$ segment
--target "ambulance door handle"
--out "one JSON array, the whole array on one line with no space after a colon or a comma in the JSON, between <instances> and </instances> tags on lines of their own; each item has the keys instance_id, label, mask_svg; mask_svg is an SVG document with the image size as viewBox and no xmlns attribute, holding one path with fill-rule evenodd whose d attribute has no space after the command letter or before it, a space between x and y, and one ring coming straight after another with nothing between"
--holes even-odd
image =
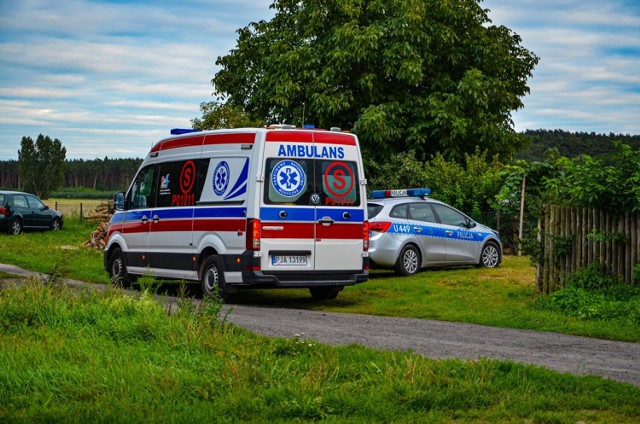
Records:
<instances>
[{"instance_id":1,"label":"ambulance door handle","mask_svg":"<svg viewBox=\"0 0 640 424\"><path fill-rule=\"evenodd\" d=\"M159 219L158 215L154 215L152 219L153 223L158 223Z\"/></svg>"},{"instance_id":2,"label":"ambulance door handle","mask_svg":"<svg viewBox=\"0 0 640 424\"><path fill-rule=\"evenodd\" d=\"M343 216L343 219L347 220L351 218L351 214L348 212L344 212L342 216Z\"/></svg>"},{"instance_id":3,"label":"ambulance door handle","mask_svg":"<svg viewBox=\"0 0 640 424\"><path fill-rule=\"evenodd\" d=\"M145 215L144 214L141 218L141 222L145 224L148 222L148 217Z\"/></svg>"},{"instance_id":4,"label":"ambulance door handle","mask_svg":"<svg viewBox=\"0 0 640 424\"><path fill-rule=\"evenodd\" d=\"M333 224L335 221L330 217L326 216L319 220L318 219L318 223L323 224L321 225L327 226Z\"/></svg>"},{"instance_id":5,"label":"ambulance door handle","mask_svg":"<svg viewBox=\"0 0 640 424\"><path fill-rule=\"evenodd\" d=\"M285 211L283 210L279 212L279 217L283 219L287 217L288 215L289 214Z\"/></svg>"}]
</instances>

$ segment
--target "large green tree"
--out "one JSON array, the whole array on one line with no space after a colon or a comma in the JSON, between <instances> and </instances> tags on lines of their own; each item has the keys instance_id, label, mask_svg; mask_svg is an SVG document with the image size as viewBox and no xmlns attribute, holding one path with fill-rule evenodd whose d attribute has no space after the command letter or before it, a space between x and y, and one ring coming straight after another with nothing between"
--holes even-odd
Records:
<instances>
[{"instance_id":1,"label":"large green tree","mask_svg":"<svg viewBox=\"0 0 640 424\"><path fill-rule=\"evenodd\" d=\"M365 156L374 161L385 161L391 154L413 149L421 161L440 151L447 158L463 161L465 153L473 154L479 145L491 158L496 154L507 160L524 144L524 137L513 130L511 112L523 107L522 99L529 91L527 81L539 59L521 45L521 38L505 26L494 26L478 0L275 0L271 7L276 12L272 20L253 23L238 30L237 46L227 55L216 59L221 69L213 77L214 94L218 99L246 112L252 119L296 124L311 123L324 128L335 126L352 129L361 138Z\"/></svg>"},{"instance_id":2,"label":"large green tree","mask_svg":"<svg viewBox=\"0 0 640 424\"><path fill-rule=\"evenodd\" d=\"M48 136L44 136L40 134L35 142L31 137L23 137L21 141L21 147L18 153L18 170L25 190L45 199L48 198L51 192L64 183L66 149L58 138L53 140Z\"/></svg>"}]
</instances>

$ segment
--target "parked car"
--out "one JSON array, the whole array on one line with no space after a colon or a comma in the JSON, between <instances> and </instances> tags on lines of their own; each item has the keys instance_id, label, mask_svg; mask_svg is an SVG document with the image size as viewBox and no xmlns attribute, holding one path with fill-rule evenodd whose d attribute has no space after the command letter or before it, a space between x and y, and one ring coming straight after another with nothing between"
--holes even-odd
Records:
<instances>
[{"instance_id":1,"label":"parked car","mask_svg":"<svg viewBox=\"0 0 640 424\"><path fill-rule=\"evenodd\" d=\"M427 197L430 193L429 188L403 190L385 190L373 191L368 202L368 216L370 228L370 241L369 256L373 265L394 268L398 274L405 276L416 274L421 268L447 266L470 265L486 267L497 267L502 259L502 245L498 233L490 228L477 223L463 213L444 203Z\"/></svg>"},{"instance_id":2,"label":"parked car","mask_svg":"<svg viewBox=\"0 0 640 424\"><path fill-rule=\"evenodd\" d=\"M19 234L24 230L48 230L46 229L58 230L62 228L63 224L63 215L58 211L51 209L47 206L37 197L31 194L21 192L9 191L0 191L0 231L15 235Z\"/></svg>"}]
</instances>

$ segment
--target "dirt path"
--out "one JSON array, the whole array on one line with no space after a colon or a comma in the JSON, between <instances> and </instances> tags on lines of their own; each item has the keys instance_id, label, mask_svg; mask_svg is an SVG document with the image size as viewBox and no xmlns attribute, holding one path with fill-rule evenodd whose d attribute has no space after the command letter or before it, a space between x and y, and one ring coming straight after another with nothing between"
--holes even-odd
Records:
<instances>
[{"instance_id":1,"label":"dirt path","mask_svg":"<svg viewBox=\"0 0 640 424\"><path fill-rule=\"evenodd\" d=\"M502 360L506 359L521 363L534 364L558 371L580 375L593 374L640 386L640 343L619 342L553 333L499 328L469 324L405 318L381 317L354 314L332 313L292 309L255 307L243 305L231 305L232 309L227 318L230 322L254 332L268 336L289 338L298 337L313 339L326 344L335 345L359 344L377 349L405 351L410 350L427 357L437 359L449 358L470 359L488 358ZM0 264L0 272L26 276L35 274L10 265ZM161 301L175 304L176 298L160 296ZM87 283L68 281L72 285L82 285Z\"/></svg>"}]
</instances>

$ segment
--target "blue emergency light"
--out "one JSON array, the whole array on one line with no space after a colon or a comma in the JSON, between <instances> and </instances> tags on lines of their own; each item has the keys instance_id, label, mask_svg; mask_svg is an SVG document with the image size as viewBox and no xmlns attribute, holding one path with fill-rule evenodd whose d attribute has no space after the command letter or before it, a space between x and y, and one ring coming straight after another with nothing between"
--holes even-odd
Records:
<instances>
[{"instance_id":1,"label":"blue emergency light","mask_svg":"<svg viewBox=\"0 0 640 424\"><path fill-rule=\"evenodd\" d=\"M431 189L427 188L410 188L412 189L392 190L375 190L371 192L371 197L374 199L392 198L399 197L423 197L431 195Z\"/></svg>"},{"instance_id":2,"label":"blue emergency light","mask_svg":"<svg viewBox=\"0 0 640 424\"><path fill-rule=\"evenodd\" d=\"M195 132L199 132L203 130L199 129L186 129L178 128L174 128L170 130L170 134L173 135L177 135Z\"/></svg>"}]
</instances>

